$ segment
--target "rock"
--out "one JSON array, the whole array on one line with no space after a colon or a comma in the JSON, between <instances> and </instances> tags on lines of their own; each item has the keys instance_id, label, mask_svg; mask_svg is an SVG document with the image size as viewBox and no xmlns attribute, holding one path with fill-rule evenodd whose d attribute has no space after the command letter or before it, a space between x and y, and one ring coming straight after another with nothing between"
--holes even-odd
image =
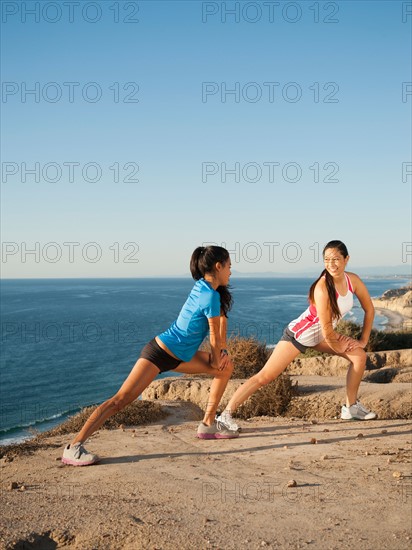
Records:
<instances>
[{"instance_id":1,"label":"rock","mask_svg":"<svg viewBox=\"0 0 412 550\"><path fill-rule=\"evenodd\" d=\"M403 474L402 473L398 471L394 471L392 475L394 476L392 477L399 478L403 477Z\"/></svg>"},{"instance_id":2,"label":"rock","mask_svg":"<svg viewBox=\"0 0 412 550\"><path fill-rule=\"evenodd\" d=\"M27 489L25 485L24 484L20 486L19 491L26 491L26 489Z\"/></svg>"},{"instance_id":3,"label":"rock","mask_svg":"<svg viewBox=\"0 0 412 550\"><path fill-rule=\"evenodd\" d=\"M363 438L364 436L364 434L362 433L360 433L355 437L359 438Z\"/></svg>"},{"instance_id":4,"label":"rock","mask_svg":"<svg viewBox=\"0 0 412 550\"><path fill-rule=\"evenodd\" d=\"M326 455L322 455L321 458L321 460L326 460L330 457L329 456L325 454Z\"/></svg>"},{"instance_id":5,"label":"rock","mask_svg":"<svg viewBox=\"0 0 412 550\"><path fill-rule=\"evenodd\" d=\"M297 483L296 480L292 480L294 479L287 481L287 487L297 487Z\"/></svg>"},{"instance_id":6,"label":"rock","mask_svg":"<svg viewBox=\"0 0 412 550\"><path fill-rule=\"evenodd\" d=\"M315 438L311 438L310 443L312 444L316 444L317 443L317 439Z\"/></svg>"},{"instance_id":7,"label":"rock","mask_svg":"<svg viewBox=\"0 0 412 550\"><path fill-rule=\"evenodd\" d=\"M119 427L119 429L123 430L124 432L125 430L124 425L122 424L120 424Z\"/></svg>"},{"instance_id":8,"label":"rock","mask_svg":"<svg viewBox=\"0 0 412 550\"><path fill-rule=\"evenodd\" d=\"M18 488L18 483L14 481L10 483L8 488L10 489L8 490L13 490Z\"/></svg>"}]
</instances>

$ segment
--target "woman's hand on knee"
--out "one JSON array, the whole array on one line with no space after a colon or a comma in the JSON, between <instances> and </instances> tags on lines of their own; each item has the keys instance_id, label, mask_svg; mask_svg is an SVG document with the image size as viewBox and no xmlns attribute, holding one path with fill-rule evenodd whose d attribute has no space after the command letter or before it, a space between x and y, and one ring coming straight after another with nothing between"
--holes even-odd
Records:
<instances>
[{"instance_id":1,"label":"woman's hand on knee","mask_svg":"<svg viewBox=\"0 0 412 550\"><path fill-rule=\"evenodd\" d=\"M228 371L232 372L234 367L233 362L231 358L226 351L225 349L224 353L222 349L219 363L218 370L223 371Z\"/></svg>"},{"instance_id":2,"label":"woman's hand on knee","mask_svg":"<svg viewBox=\"0 0 412 550\"><path fill-rule=\"evenodd\" d=\"M348 352L350 352L359 349L364 351L364 349L366 346L366 344L363 344L361 341L353 339L350 339L350 341L346 350Z\"/></svg>"}]
</instances>

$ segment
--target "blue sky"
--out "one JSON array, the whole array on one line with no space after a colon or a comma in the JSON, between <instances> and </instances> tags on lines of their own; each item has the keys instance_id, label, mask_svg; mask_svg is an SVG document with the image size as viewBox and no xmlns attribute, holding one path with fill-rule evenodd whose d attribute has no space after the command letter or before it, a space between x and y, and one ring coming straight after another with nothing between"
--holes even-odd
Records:
<instances>
[{"instance_id":1,"label":"blue sky","mask_svg":"<svg viewBox=\"0 0 412 550\"><path fill-rule=\"evenodd\" d=\"M233 253L233 266L236 271L297 273L319 269L317 250L330 239L341 239L349 246L352 266L405 265L412 259L410 200L411 175L401 173L411 168L411 94L402 98L402 83L411 82L411 3L387 1L292 2L206 2L174 0L126 2L2 2L2 262L2 277L136 277L186 274L193 248L205 242L225 243ZM26 168L38 171L38 176L24 172ZM225 8L237 10L237 16L225 12ZM24 92L36 88L37 96ZM37 10L35 16L23 10Z\"/></svg>"}]
</instances>

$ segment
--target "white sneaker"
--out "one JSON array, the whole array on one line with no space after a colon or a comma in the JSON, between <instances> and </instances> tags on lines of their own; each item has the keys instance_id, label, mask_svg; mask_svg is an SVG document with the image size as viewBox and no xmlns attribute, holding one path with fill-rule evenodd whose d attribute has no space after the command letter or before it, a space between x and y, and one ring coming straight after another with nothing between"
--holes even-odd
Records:
<instances>
[{"instance_id":1,"label":"white sneaker","mask_svg":"<svg viewBox=\"0 0 412 550\"><path fill-rule=\"evenodd\" d=\"M215 419L219 422L220 422L226 426L229 430L236 431L241 431L241 429L233 419L230 412L226 411L225 411Z\"/></svg>"},{"instance_id":2,"label":"white sneaker","mask_svg":"<svg viewBox=\"0 0 412 550\"><path fill-rule=\"evenodd\" d=\"M93 464L99 460L98 456L87 452L83 446L80 442L73 445L67 445L64 450L62 458L62 463L75 466L85 466Z\"/></svg>"},{"instance_id":3,"label":"white sneaker","mask_svg":"<svg viewBox=\"0 0 412 550\"><path fill-rule=\"evenodd\" d=\"M376 413L372 412L367 409L358 401L349 407L345 405L342 406L341 415L341 419L348 420L371 420L377 417Z\"/></svg>"}]
</instances>

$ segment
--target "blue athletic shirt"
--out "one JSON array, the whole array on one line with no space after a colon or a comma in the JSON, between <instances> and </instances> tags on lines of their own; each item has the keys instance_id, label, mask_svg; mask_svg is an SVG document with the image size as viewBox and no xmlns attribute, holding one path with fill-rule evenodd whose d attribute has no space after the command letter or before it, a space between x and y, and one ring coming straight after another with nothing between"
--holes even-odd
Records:
<instances>
[{"instance_id":1,"label":"blue athletic shirt","mask_svg":"<svg viewBox=\"0 0 412 550\"><path fill-rule=\"evenodd\" d=\"M205 279L201 279L196 282L189 295L176 321L171 325L169 329L159 335L160 339L175 356L185 362L190 361L206 336L209 330L208 318L216 317L220 316L220 295Z\"/></svg>"}]
</instances>

